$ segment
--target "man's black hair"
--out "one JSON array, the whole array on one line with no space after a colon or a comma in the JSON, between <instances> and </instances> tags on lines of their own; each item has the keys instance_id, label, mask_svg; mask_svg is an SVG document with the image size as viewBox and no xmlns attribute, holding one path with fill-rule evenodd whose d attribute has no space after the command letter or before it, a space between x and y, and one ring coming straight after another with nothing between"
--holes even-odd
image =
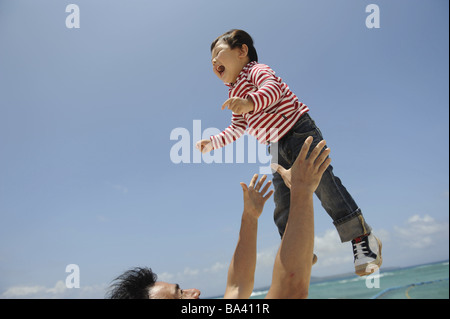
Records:
<instances>
[{"instance_id":1,"label":"man's black hair","mask_svg":"<svg viewBox=\"0 0 450 319\"><path fill-rule=\"evenodd\" d=\"M107 298L112 299L149 299L149 289L154 285L157 280L157 276L150 268L144 267L137 267L126 271L121 275L114 279L111 285L107 294Z\"/></svg>"}]
</instances>

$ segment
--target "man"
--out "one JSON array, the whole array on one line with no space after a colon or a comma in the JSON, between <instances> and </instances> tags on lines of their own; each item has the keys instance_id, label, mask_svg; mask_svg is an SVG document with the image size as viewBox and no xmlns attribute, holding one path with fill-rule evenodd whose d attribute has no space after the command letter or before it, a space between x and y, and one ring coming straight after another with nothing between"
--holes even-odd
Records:
<instances>
[{"instance_id":1,"label":"man","mask_svg":"<svg viewBox=\"0 0 450 319\"><path fill-rule=\"evenodd\" d=\"M278 299L307 298L313 261L314 229L313 194L320 182L323 173L332 161L328 156L330 152L329 148L323 150L327 142L322 141L308 154L313 138L309 137L304 144L293 166L288 170L276 168L285 182L291 189L291 206L287 225L274 264L271 287L265 297ZM254 287L254 277L257 253L256 248L258 221L266 201L273 194L273 190L268 192L271 182L265 183L266 175L258 181L258 175L254 175L249 185L242 183L244 199L244 208L238 242L228 270L227 284L224 299L245 299L250 297ZM200 297L200 291L196 289L181 289L178 285L157 281L157 276L149 268L134 268L116 278L107 297L115 299L195 299Z\"/></svg>"}]
</instances>

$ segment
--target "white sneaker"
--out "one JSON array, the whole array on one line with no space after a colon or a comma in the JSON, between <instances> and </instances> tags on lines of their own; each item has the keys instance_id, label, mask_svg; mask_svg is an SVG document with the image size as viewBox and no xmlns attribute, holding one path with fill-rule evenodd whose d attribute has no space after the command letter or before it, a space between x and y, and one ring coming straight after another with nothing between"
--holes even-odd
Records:
<instances>
[{"instance_id":1,"label":"white sneaker","mask_svg":"<svg viewBox=\"0 0 450 319\"><path fill-rule=\"evenodd\" d=\"M382 244L380 240L372 234L370 234L362 236L353 240L352 241L354 257L355 273L360 276L368 275L379 269L382 263L382 255L381 257Z\"/></svg>"}]
</instances>

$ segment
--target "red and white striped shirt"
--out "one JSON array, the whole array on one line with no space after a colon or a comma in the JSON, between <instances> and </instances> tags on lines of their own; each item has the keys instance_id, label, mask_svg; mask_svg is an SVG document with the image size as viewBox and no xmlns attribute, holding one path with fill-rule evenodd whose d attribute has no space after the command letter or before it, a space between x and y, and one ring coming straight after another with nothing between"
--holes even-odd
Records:
<instances>
[{"instance_id":1,"label":"red and white striped shirt","mask_svg":"<svg viewBox=\"0 0 450 319\"><path fill-rule=\"evenodd\" d=\"M297 96L291 92L287 84L283 82L281 78L275 76L275 72L268 66L254 61L247 64L240 73L235 84L229 85L229 97L251 98L254 103L254 111L240 115L232 113L231 125L218 135L212 136L210 138L213 148L217 149L233 142L244 134L247 129L249 134L256 137L259 142L263 144L272 143L276 142L280 139L287 133L303 114L309 111L308 107L304 104L298 101Z\"/></svg>"}]
</instances>

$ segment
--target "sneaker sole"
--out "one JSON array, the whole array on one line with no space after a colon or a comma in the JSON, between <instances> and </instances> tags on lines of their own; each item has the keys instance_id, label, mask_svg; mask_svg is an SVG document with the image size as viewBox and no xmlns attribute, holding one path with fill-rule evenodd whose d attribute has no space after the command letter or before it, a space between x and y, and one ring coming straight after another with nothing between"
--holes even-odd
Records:
<instances>
[{"instance_id":1,"label":"sneaker sole","mask_svg":"<svg viewBox=\"0 0 450 319\"><path fill-rule=\"evenodd\" d=\"M356 275L360 276L364 276L372 274L380 268L382 264L382 244L378 238L376 238L378 243L379 249L379 253L376 259L372 262L361 265L355 267L355 271Z\"/></svg>"}]
</instances>

